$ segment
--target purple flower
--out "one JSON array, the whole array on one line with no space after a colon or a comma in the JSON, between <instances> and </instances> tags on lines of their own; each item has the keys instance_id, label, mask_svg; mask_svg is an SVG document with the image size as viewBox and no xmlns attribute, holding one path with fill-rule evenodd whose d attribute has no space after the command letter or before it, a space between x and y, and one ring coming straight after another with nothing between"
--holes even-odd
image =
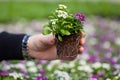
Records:
<instances>
[{"instance_id":1,"label":"purple flower","mask_svg":"<svg viewBox=\"0 0 120 80\"><path fill-rule=\"evenodd\" d=\"M94 78L98 79L99 77L99 76L95 74L91 77Z\"/></svg>"},{"instance_id":2,"label":"purple flower","mask_svg":"<svg viewBox=\"0 0 120 80\"><path fill-rule=\"evenodd\" d=\"M99 80L96 78L91 78L88 80Z\"/></svg>"},{"instance_id":3,"label":"purple flower","mask_svg":"<svg viewBox=\"0 0 120 80\"><path fill-rule=\"evenodd\" d=\"M81 21L85 21L85 14L76 14L76 18Z\"/></svg>"},{"instance_id":4,"label":"purple flower","mask_svg":"<svg viewBox=\"0 0 120 80\"><path fill-rule=\"evenodd\" d=\"M45 73L46 75L46 71L42 70L40 70L40 74L44 75Z\"/></svg>"},{"instance_id":5,"label":"purple flower","mask_svg":"<svg viewBox=\"0 0 120 80\"><path fill-rule=\"evenodd\" d=\"M43 76L39 77L37 77L36 80L48 80L47 77Z\"/></svg>"},{"instance_id":6,"label":"purple flower","mask_svg":"<svg viewBox=\"0 0 120 80\"><path fill-rule=\"evenodd\" d=\"M25 71L21 71L23 74L27 76L28 74L29 76L29 72Z\"/></svg>"},{"instance_id":7,"label":"purple flower","mask_svg":"<svg viewBox=\"0 0 120 80\"><path fill-rule=\"evenodd\" d=\"M9 76L9 73L7 72L0 72L0 76Z\"/></svg>"},{"instance_id":8,"label":"purple flower","mask_svg":"<svg viewBox=\"0 0 120 80\"><path fill-rule=\"evenodd\" d=\"M88 61L92 63L95 63L97 61L95 57L94 56L90 56L92 57L89 57Z\"/></svg>"},{"instance_id":9,"label":"purple flower","mask_svg":"<svg viewBox=\"0 0 120 80\"><path fill-rule=\"evenodd\" d=\"M105 76L105 72L100 72L99 75L99 77L104 77Z\"/></svg>"},{"instance_id":10,"label":"purple flower","mask_svg":"<svg viewBox=\"0 0 120 80\"><path fill-rule=\"evenodd\" d=\"M110 61L112 66L116 65L118 63L116 62L118 61L112 60Z\"/></svg>"}]
</instances>

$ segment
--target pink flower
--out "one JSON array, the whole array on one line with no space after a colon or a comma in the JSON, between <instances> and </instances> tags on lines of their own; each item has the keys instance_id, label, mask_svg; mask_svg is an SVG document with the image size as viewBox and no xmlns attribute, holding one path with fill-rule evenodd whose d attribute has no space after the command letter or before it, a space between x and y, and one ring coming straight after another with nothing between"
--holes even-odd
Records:
<instances>
[{"instance_id":1,"label":"pink flower","mask_svg":"<svg viewBox=\"0 0 120 80\"><path fill-rule=\"evenodd\" d=\"M48 80L48 78L44 76L40 76L42 77L37 77L36 80Z\"/></svg>"},{"instance_id":2,"label":"pink flower","mask_svg":"<svg viewBox=\"0 0 120 80\"><path fill-rule=\"evenodd\" d=\"M81 21L85 21L85 14L77 14L75 15L77 19Z\"/></svg>"},{"instance_id":3,"label":"pink flower","mask_svg":"<svg viewBox=\"0 0 120 80\"><path fill-rule=\"evenodd\" d=\"M0 76L9 76L9 73L7 72L0 72Z\"/></svg>"}]
</instances>

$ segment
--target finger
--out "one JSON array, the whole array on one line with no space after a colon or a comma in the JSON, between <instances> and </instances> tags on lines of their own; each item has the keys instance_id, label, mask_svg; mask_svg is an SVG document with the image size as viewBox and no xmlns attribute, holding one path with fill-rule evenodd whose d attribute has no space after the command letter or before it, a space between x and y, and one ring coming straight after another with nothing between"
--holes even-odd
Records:
<instances>
[{"instance_id":1,"label":"finger","mask_svg":"<svg viewBox=\"0 0 120 80\"><path fill-rule=\"evenodd\" d=\"M86 34L85 32L82 32L82 38L85 38Z\"/></svg>"},{"instance_id":2,"label":"finger","mask_svg":"<svg viewBox=\"0 0 120 80\"><path fill-rule=\"evenodd\" d=\"M49 36L45 36L47 37L45 43L49 45L54 45L55 43L55 37L51 36L53 35L47 35Z\"/></svg>"},{"instance_id":3,"label":"finger","mask_svg":"<svg viewBox=\"0 0 120 80\"><path fill-rule=\"evenodd\" d=\"M82 38L80 40L80 45L84 45L85 44L85 40L86 39Z\"/></svg>"},{"instance_id":4,"label":"finger","mask_svg":"<svg viewBox=\"0 0 120 80\"><path fill-rule=\"evenodd\" d=\"M55 38L51 39L50 43L53 44L55 44Z\"/></svg>"},{"instance_id":5,"label":"finger","mask_svg":"<svg viewBox=\"0 0 120 80\"><path fill-rule=\"evenodd\" d=\"M82 46L79 48L79 52L80 54L83 53L84 49Z\"/></svg>"}]
</instances>

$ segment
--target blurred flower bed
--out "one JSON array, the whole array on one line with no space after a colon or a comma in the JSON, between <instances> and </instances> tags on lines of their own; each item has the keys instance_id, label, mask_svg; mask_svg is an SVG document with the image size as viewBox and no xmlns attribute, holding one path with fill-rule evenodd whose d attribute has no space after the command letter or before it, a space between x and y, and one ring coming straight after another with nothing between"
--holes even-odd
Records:
<instances>
[{"instance_id":1,"label":"blurred flower bed","mask_svg":"<svg viewBox=\"0 0 120 80\"><path fill-rule=\"evenodd\" d=\"M87 19L87 21L85 24L85 29L87 34L86 38L86 42L85 49L84 53L78 56L76 60L72 61L62 61L58 60L48 61L44 60L28 61L2 61L0 64L0 80L120 80L120 27L119 29L120 23L119 25L120 21L118 20L112 20L95 17L96 18ZM15 25L19 26L17 31L15 29L15 26L13 30L15 31L19 33L19 31L22 32L20 31L27 32L24 30L28 30L29 33L33 33L37 32L42 31L42 27L41 29L38 29L41 24L38 23L40 22L32 22L31 25L27 25L27 24L24 25L16 25L21 23L14 24L10 24L11 26ZM26 26L28 27L23 27ZM12 27L7 27L10 28ZM34 28L33 26L34 24Z\"/></svg>"}]
</instances>

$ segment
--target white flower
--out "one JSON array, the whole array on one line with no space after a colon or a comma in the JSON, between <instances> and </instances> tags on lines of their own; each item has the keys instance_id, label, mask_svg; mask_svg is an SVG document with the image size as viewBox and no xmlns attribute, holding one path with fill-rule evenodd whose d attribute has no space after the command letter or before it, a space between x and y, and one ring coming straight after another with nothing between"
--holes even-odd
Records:
<instances>
[{"instance_id":1,"label":"white flower","mask_svg":"<svg viewBox=\"0 0 120 80\"><path fill-rule=\"evenodd\" d=\"M54 23L55 25L58 20L59 19L52 19L50 20L54 26Z\"/></svg>"},{"instance_id":2,"label":"white flower","mask_svg":"<svg viewBox=\"0 0 120 80\"><path fill-rule=\"evenodd\" d=\"M89 73L93 72L93 71L91 67L86 65L87 66L83 66L84 70L85 71Z\"/></svg>"},{"instance_id":3,"label":"white flower","mask_svg":"<svg viewBox=\"0 0 120 80\"><path fill-rule=\"evenodd\" d=\"M99 62L97 62L93 64L92 63L92 67L96 69L100 68L101 66L102 68L102 64Z\"/></svg>"},{"instance_id":4,"label":"white flower","mask_svg":"<svg viewBox=\"0 0 120 80\"><path fill-rule=\"evenodd\" d=\"M71 80L71 78L67 72L56 70L54 73L54 74L57 79L58 80Z\"/></svg>"},{"instance_id":5,"label":"white flower","mask_svg":"<svg viewBox=\"0 0 120 80\"><path fill-rule=\"evenodd\" d=\"M86 65L82 66L80 66L79 65L78 70L83 71L90 73L93 72L92 68L90 66Z\"/></svg>"},{"instance_id":6,"label":"white flower","mask_svg":"<svg viewBox=\"0 0 120 80\"><path fill-rule=\"evenodd\" d=\"M60 17L64 18L64 19L68 17L68 13L64 11L60 10L56 10L57 14L58 12L58 17Z\"/></svg>"},{"instance_id":7,"label":"white flower","mask_svg":"<svg viewBox=\"0 0 120 80\"><path fill-rule=\"evenodd\" d=\"M78 62L82 65L86 65L86 61L85 60L81 60Z\"/></svg>"},{"instance_id":8,"label":"white flower","mask_svg":"<svg viewBox=\"0 0 120 80\"><path fill-rule=\"evenodd\" d=\"M67 7L67 6L60 4L59 5L59 9L66 9Z\"/></svg>"},{"instance_id":9,"label":"white flower","mask_svg":"<svg viewBox=\"0 0 120 80\"><path fill-rule=\"evenodd\" d=\"M75 66L75 62L73 61L71 61L68 66L69 68L73 68Z\"/></svg>"},{"instance_id":10,"label":"white flower","mask_svg":"<svg viewBox=\"0 0 120 80\"><path fill-rule=\"evenodd\" d=\"M56 70L55 70L54 74L60 74L61 72L62 71Z\"/></svg>"},{"instance_id":11,"label":"white flower","mask_svg":"<svg viewBox=\"0 0 120 80\"><path fill-rule=\"evenodd\" d=\"M115 76L115 79L119 79L120 77L119 76Z\"/></svg>"},{"instance_id":12,"label":"white flower","mask_svg":"<svg viewBox=\"0 0 120 80\"><path fill-rule=\"evenodd\" d=\"M37 68L35 67L29 67L28 70L29 72L33 72L33 73L37 72Z\"/></svg>"},{"instance_id":13,"label":"white flower","mask_svg":"<svg viewBox=\"0 0 120 80\"><path fill-rule=\"evenodd\" d=\"M106 41L103 45L103 46L105 49L109 49L111 45L112 44L108 41Z\"/></svg>"},{"instance_id":14,"label":"white flower","mask_svg":"<svg viewBox=\"0 0 120 80\"><path fill-rule=\"evenodd\" d=\"M49 65L48 63L49 66L47 66L47 69L50 70L54 67L53 66L60 64L60 60L52 60L54 61L50 61Z\"/></svg>"},{"instance_id":15,"label":"white flower","mask_svg":"<svg viewBox=\"0 0 120 80\"><path fill-rule=\"evenodd\" d=\"M68 64L64 63L60 64L58 67L60 68L58 69L69 68Z\"/></svg>"},{"instance_id":16,"label":"white flower","mask_svg":"<svg viewBox=\"0 0 120 80\"><path fill-rule=\"evenodd\" d=\"M17 68L21 69L22 70L26 70L26 68L24 64L18 63L19 64L15 64L14 67Z\"/></svg>"},{"instance_id":17,"label":"white flower","mask_svg":"<svg viewBox=\"0 0 120 80\"><path fill-rule=\"evenodd\" d=\"M33 61L29 61L25 64L28 66L35 66L35 63Z\"/></svg>"},{"instance_id":18,"label":"white flower","mask_svg":"<svg viewBox=\"0 0 120 80\"><path fill-rule=\"evenodd\" d=\"M120 37L116 37L115 42L117 45L120 45Z\"/></svg>"},{"instance_id":19,"label":"white flower","mask_svg":"<svg viewBox=\"0 0 120 80\"><path fill-rule=\"evenodd\" d=\"M110 65L106 63L104 63L103 62L102 67L109 70L110 69Z\"/></svg>"},{"instance_id":20,"label":"white flower","mask_svg":"<svg viewBox=\"0 0 120 80\"><path fill-rule=\"evenodd\" d=\"M109 78L105 79L108 80L112 80Z\"/></svg>"},{"instance_id":21,"label":"white flower","mask_svg":"<svg viewBox=\"0 0 120 80\"><path fill-rule=\"evenodd\" d=\"M11 76L16 80L19 78L22 80L23 80L23 75L19 73L13 72L15 73L10 73L9 76Z\"/></svg>"}]
</instances>

